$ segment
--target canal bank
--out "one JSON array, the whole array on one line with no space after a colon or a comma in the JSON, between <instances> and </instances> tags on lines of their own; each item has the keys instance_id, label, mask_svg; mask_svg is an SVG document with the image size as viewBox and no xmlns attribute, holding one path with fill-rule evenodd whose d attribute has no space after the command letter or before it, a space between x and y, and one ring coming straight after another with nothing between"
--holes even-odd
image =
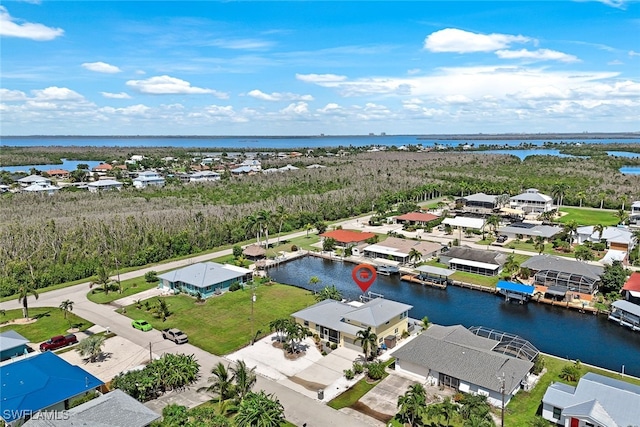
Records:
<instances>
[{"instance_id":1,"label":"canal bank","mask_svg":"<svg viewBox=\"0 0 640 427\"><path fill-rule=\"evenodd\" d=\"M625 366L625 372L634 376L640 376L640 335L609 321L603 316L588 315L561 307L538 303L520 304L504 301L503 297L490 293L473 291L455 286L450 286L445 290L402 282L398 276L379 276L369 290L381 294L390 299L413 305L410 316L419 319L427 316L434 323L445 325L461 324L466 327L483 326L519 335L528 340L543 352L565 359L576 360L618 372ZM317 276L321 282L315 285L315 289L326 286L335 285L342 293L345 298L356 300L362 293L351 277L352 264L311 257L306 257L269 269L269 275L276 281L312 290L308 283L310 277Z\"/></svg>"}]
</instances>

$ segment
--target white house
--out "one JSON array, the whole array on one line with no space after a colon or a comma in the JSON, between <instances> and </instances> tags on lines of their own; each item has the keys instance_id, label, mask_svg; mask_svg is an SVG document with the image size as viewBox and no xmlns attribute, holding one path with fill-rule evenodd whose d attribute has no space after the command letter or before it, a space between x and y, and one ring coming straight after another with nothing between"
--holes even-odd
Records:
<instances>
[{"instance_id":1,"label":"white house","mask_svg":"<svg viewBox=\"0 0 640 427\"><path fill-rule=\"evenodd\" d=\"M51 184L51 180L47 178L43 177L39 175L29 175L29 176L18 179L18 183L23 187L27 187L37 183L42 183Z\"/></svg>"},{"instance_id":2,"label":"white house","mask_svg":"<svg viewBox=\"0 0 640 427\"><path fill-rule=\"evenodd\" d=\"M61 187L54 186L49 183L45 181L40 181L32 184L24 188L23 191L29 192L40 193L51 195L55 194Z\"/></svg>"},{"instance_id":3,"label":"white house","mask_svg":"<svg viewBox=\"0 0 640 427\"><path fill-rule=\"evenodd\" d=\"M189 182L207 182L218 181L221 179L221 175L219 173L211 171L198 171L200 172L195 172L191 174L189 178Z\"/></svg>"},{"instance_id":4,"label":"white house","mask_svg":"<svg viewBox=\"0 0 640 427\"><path fill-rule=\"evenodd\" d=\"M108 179L100 180L92 182L87 184L87 188L89 192L95 192L107 190L121 190L123 186L123 183L116 180Z\"/></svg>"},{"instance_id":5,"label":"white house","mask_svg":"<svg viewBox=\"0 0 640 427\"><path fill-rule=\"evenodd\" d=\"M146 188L150 186L165 186L165 179L156 172L154 171L145 171L139 173L137 178L133 179L133 186L136 188Z\"/></svg>"},{"instance_id":6,"label":"white house","mask_svg":"<svg viewBox=\"0 0 640 427\"><path fill-rule=\"evenodd\" d=\"M575 387L559 382L553 383L548 387L542 400L542 418L561 426L570 427L602 426L611 427L618 427L637 426L640 419L640 387L626 382L593 373L587 373L579 381Z\"/></svg>"},{"instance_id":7,"label":"white house","mask_svg":"<svg viewBox=\"0 0 640 427\"><path fill-rule=\"evenodd\" d=\"M537 349L521 338L508 334L500 334L511 341L517 337L524 347L516 349L506 349L510 344L474 333L461 325L449 326L432 325L421 334L390 355L396 359L396 372L408 374L421 379L430 385L444 387L467 393L485 395L491 405L500 407L502 403L502 389L504 385L504 405L508 404L510 400L520 389L522 384L528 381L529 373L533 367L533 361L538 354ZM509 355L510 350L526 356L520 359Z\"/></svg>"},{"instance_id":8,"label":"white house","mask_svg":"<svg viewBox=\"0 0 640 427\"><path fill-rule=\"evenodd\" d=\"M526 213L542 213L550 211L554 209L553 200L550 196L540 193L536 188L530 188L523 193L510 198L510 207L513 209L518 209L523 211Z\"/></svg>"},{"instance_id":9,"label":"white house","mask_svg":"<svg viewBox=\"0 0 640 427\"><path fill-rule=\"evenodd\" d=\"M629 218L630 225L631 224L638 224L639 221L640 223L640 201L634 201L631 206L631 212Z\"/></svg>"},{"instance_id":10,"label":"white house","mask_svg":"<svg viewBox=\"0 0 640 427\"><path fill-rule=\"evenodd\" d=\"M261 163L259 160L255 159L247 159L238 165L241 166L239 167L246 166L252 168L256 171L262 170L261 169Z\"/></svg>"}]
</instances>

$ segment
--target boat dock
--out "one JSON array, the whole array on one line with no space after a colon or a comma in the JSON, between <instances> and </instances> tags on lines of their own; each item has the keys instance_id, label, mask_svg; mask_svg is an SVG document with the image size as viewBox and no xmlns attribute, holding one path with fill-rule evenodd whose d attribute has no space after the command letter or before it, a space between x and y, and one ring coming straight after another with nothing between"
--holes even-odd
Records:
<instances>
[{"instance_id":1,"label":"boat dock","mask_svg":"<svg viewBox=\"0 0 640 427\"><path fill-rule=\"evenodd\" d=\"M445 283L438 283L426 280L421 280L418 276L414 275L407 274L401 276L401 280L422 285L435 287L441 289L446 289L447 285L445 281Z\"/></svg>"}]
</instances>

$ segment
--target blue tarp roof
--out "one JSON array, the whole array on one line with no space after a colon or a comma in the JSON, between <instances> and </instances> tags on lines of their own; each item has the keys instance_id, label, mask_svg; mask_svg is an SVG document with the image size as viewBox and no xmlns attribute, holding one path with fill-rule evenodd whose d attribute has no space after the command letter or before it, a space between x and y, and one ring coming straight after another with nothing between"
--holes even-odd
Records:
<instances>
[{"instance_id":1,"label":"blue tarp roof","mask_svg":"<svg viewBox=\"0 0 640 427\"><path fill-rule=\"evenodd\" d=\"M1 416L7 423L20 418L29 413L44 409L77 395L94 389L104 383L81 368L70 364L52 352L46 352L2 366L0 387L0 406L2 410Z\"/></svg>"},{"instance_id":2,"label":"blue tarp roof","mask_svg":"<svg viewBox=\"0 0 640 427\"><path fill-rule=\"evenodd\" d=\"M516 292L531 295L533 295L535 291L535 287L528 285L506 281L499 281L496 287L498 291L503 290L512 292Z\"/></svg>"}]
</instances>

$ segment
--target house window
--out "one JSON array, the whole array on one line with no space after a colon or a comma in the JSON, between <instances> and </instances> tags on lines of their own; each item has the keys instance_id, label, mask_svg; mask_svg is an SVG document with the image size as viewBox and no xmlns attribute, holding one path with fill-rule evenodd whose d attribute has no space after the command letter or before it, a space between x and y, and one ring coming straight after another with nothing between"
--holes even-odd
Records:
<instances>
[{"instance_id":1,"label":"house window","mask_svg":"<svg viewBox=\"0 0 640 427\"><path fill-rule=\"evenodd\" d=\"M397 334L399 329L397 328L395 328L394 333Z\"/></svg>"},{"instance_id":2,"label":"house window","mask_svg":"<svg viewBox=\"0 0 640 427\"><path fill-rule=\"evenodd\" d=\"M304 322L304 326L307 327L309 326L309 322L305 320Z\"/></svg>"},{"instance_id":3,"label":"house window","mask_svg":"<svg viewBox=\"0 0 640 427\"><path fill-rule=\"evenodd\" d=\"M587 422L585 423L585 427L594 427L594 424Z\"/></svg>"},{"instance_id":4,"label":"house window","mask_svg":"<svg viewBox=\"0 0 640 427\"><path fill-rule=\"evenodd\" d=\"M553 418L558 420L561 418L562 410L561 408L553 407Z\"/></svg>"}]
</instances>

